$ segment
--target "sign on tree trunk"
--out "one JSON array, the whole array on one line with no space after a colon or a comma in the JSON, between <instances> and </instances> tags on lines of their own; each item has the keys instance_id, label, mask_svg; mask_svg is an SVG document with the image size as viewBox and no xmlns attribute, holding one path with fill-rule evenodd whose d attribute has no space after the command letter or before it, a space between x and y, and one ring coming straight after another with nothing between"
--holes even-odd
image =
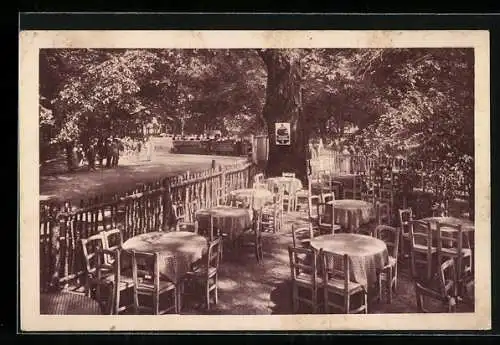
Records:
<instances>
[{"instance_id":1,"label":"sign on tree trunk","mask_svg":"<svg viewBox=\"0 0 500 345\"><path fill-rule=\"evenodd\" d=\"M276 123L275 125L276 145L290 145L290 123Z\"/></svg>"}]
</instances>

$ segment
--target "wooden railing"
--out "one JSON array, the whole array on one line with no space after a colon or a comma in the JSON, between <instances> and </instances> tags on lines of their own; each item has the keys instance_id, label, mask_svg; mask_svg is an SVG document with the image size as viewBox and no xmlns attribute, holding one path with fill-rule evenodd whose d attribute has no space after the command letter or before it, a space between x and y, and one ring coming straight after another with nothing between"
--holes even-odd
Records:
<instances>
[{"instance_id":1,"label":"wooden railing","mask_svg":"<svg viewBox=\"0 0 500 345\"><path fill-rule=\"evenodd\" d=\"M106 229L118 228L122 230L124 240L142 233L157 231L169 231L175 222L172 212L172 202L183 204L189 221L193 216L194 209L215 205L231 190L249 187L257 168L252 163L244 163L209 170L197 173L187 173L141 186L121 196L114 196L112 200L95 199L80 203L81 207L75 208L68 202L61 204L54 203L41 205L40 214L40 286L42 290L63 285L79 285L84 271L80 240Z\"/></svg>"}]
</instances>

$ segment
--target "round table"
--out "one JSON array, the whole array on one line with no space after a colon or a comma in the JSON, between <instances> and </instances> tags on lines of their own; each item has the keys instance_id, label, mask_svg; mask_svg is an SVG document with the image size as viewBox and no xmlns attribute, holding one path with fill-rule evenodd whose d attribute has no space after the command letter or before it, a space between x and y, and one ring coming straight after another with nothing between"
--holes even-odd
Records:
<instances>
[{"instance_id":1,"label":"round table","mask_svg":"<svg viewBox=\"0 0 500 345\"><path fill-rule=\"evenodd\" d=\"M217 206L200 210L196 212L196 218L201 229L209 227L209 215L213 216L215 225L219 228L221 232L228 235L230 240L233 240L246 230L252 226L252 222L253 214L251 209L241 208L237 208L229 206Z\"/></svg>"},{"instance_id":2,"label":"round table","mask_svg":"<svg viewBox=\"0 0 500 345\"><path fill-rule=\"evenodd\" d=\"M437 223L444 223L456 226L460 225L462 226L463 236L464 241L469 245L473 246L474 238L474 233L475 229L474 222L468 219L463 218L451 217L428 217L419 220L430 223L431 231L437 231ZM443 227L440 230L448 232L455 232L455 228Z\"/></svg>"},{"instance_id":3,"label":"round table","mask_svg":"<svg viewBox=\"0 0 500 345\"><path fill-rule=\"evenodd\" d=\"M467 232L474 232L475 227L474 226L474 222L470 220L462 218L450 217L429 217L421 219L422 221L430 223L432 231L437 229L437 224L440 223L444 223L456 226L461 224L462 228L462 231Z\"/></svg>"},{"instance_id":4,"label":"round table","mask_svg":"<svg viewBox=\"0 0 500 345\"><path fill-rule=\"evenodd\" d=\"M365 224L374 218L374 208L372 203L360 200L348 199L344 199L340 200L335 200L327 202L330 207L332 204L335 209L335 223L352 232L359 228L361 224ZM351 213L352 218L348 217ZM327 209L327 213L330 214L330 213Z\"/></svg>"},{"instance_id":5,"label":"round table","mask_svg":"<svg viewBox=\"0 0 500 345\"><path fill-rule=\"evenodd\" d=\"M207 239L192 232L178 231L180 232L154 232L142 234L129 239L123 244L123 249L127 251L133 250L152 253L159 252L159 272L173 282L177 284L184 275L191 268L191 264L200 259L207 251Z\"/></svg>"},{"instance_id":6,"label":"round table","mask_svg":"<svg viewBox=\"0 0 500 345\"><path fill-rule=\"evenodd\" d=\"M377 274L388 262L389 255L386 244L382 240L369 236L357 234L348 234L338 233L340 234L326 235L316 237L310 241L310 245L317 250L323 249L323 251L337 255L343 255L347 254L349 257L351 279L367 288L372 286L377 283Z\"/></svg>"},{"instance_id":7,"label":"round table","mask_svg":"<svg viewBox=\"0 0 500 345\"><path fill-rule=\"evenodd\" d=\"M271 186L275 186L280 185L284 186L285 190L289 195L293 195L299 190L303 188L302 183L298 178L278 176L279 177L273 177L266 179L266 183Z\"/></svg>"},{"instance_id":8,"label":"round table","mask_svg":"<svg viewBox=\"0 0 500 345\"><path fill-rule=\"evenodd\" d=\"M87 296L73 293L59 292L61 293L41 293L40 298L40 315L97 315L102 314L101 309L97 301Z\"/></svg>"},{"instance_id":9,"label":"round table","mask_svg":"<svg viewBox=\"0 0 500 345\"><path fill-rule=\"evenodd\" d=\"M247 202L251 197L253 200L252 208L256 209L260 209L268 203L273 203L273 193L268 190L264 189L257 189L247 188L245 189L238 189L230 192L229 195L230 199L243 202Z\"/></svg>"}]
</instances>

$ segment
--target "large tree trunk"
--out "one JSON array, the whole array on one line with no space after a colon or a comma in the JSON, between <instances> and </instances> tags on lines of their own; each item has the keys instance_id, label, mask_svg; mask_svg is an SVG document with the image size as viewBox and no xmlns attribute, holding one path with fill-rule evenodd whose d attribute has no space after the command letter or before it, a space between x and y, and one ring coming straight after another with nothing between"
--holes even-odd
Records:
<instances>
[{"instance_id":1,"label":"large tree trunk","mask_svg":"<svg viewBox=\"0 0 500 345\"><path fill-rule=\"evenodd\" d=\"M263 117L266 122L269 141L269 153L266 168L266 176L279 176L284 172L293 172L306 185L308 172L307 162L308 126L306 126L302 117L301 86L301 69L299 51L271 49L260 51L260 55L266 65L268 74L267 78L266 101L263 110ZM275 123L290 122L291 142L289 146L276 145L275 130Z\"/></svg>"}]
</instances>

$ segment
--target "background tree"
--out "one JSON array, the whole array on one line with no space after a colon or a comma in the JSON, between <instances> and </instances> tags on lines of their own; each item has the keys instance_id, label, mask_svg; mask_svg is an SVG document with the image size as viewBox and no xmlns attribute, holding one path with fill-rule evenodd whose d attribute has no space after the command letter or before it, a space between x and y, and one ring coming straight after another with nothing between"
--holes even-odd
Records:
<instances>
[{"instance_id":1,"label":"background tree","mask_svg":"<svg viewBox=\"0 0 500 345\"><path fill-rule=\"evenodd\" d=\"M306 147L308 142L309 128L305 125L302 113L301 95L302 91L302 68L301 63L302 51L295 49L278 50L274 49L266 49L259 52L267 68L266 100L263 110L263 117L267 126L269 142L269 154L265 173L269 176L278 176L285 171L294 172L303 182L307 182L307 160ZM290 122L291 142L288 146L276 145L275 126L276 122Z\"/></svg>"}]
</instances>

